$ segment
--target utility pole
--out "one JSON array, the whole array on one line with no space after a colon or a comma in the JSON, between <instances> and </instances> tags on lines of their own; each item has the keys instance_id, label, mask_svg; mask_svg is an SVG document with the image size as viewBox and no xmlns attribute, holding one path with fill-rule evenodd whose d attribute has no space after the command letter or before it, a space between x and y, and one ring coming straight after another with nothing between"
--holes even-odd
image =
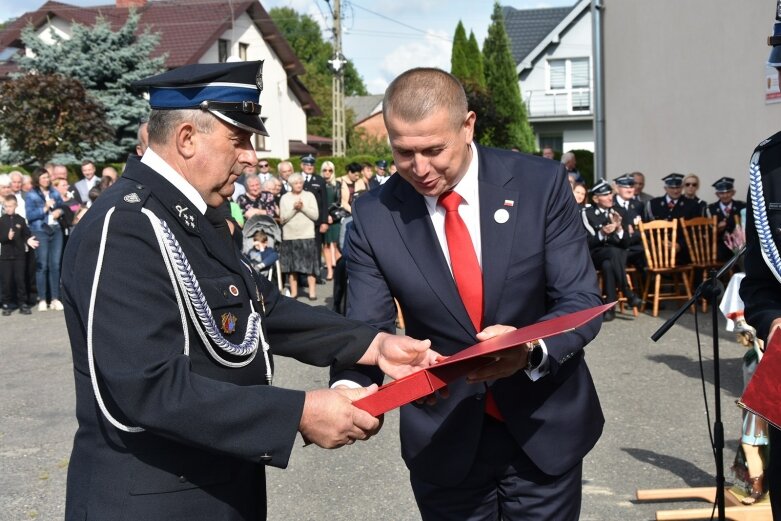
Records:
<instances>
[{"instance_id":1,"label":"utility pole","mask_svg":"<svg viewBox=\"0 0 781 521\"><path fill-rule=\"evenodd\" d=\"M332 132L333 154L336 157L344 157L346 152L346 135L345 120L344 97L344 75L343 73L346 62L342 53L341 32L341 27L340 0L333 0L333 16L334 26L333 30L334 36L334 56L329 62L333 72L332 85L333 98L332 99L332 107L333 117Z\"/></svg>"}]
</instances>

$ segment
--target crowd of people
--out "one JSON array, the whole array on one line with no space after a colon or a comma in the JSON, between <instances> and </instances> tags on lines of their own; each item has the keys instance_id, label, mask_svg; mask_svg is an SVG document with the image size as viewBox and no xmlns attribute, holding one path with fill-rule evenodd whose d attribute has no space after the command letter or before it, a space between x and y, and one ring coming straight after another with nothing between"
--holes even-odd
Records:
<instances>
[{"instance_id":1,"label":"crowd of people","mask_svg":"<svg viewBox=\"0 0 781 521\"><path fill-rule=\"evenodd\" d=\"M717 259L725 263L734 254L730 245L731 235L741 225L741 211L746 208L746 202L735 199L734 178L723 177L712 184L715 201L709 204L698 196L700 181L697 175L672 173L662 178L665 194L657 197L645 193L645 175L640 172L627 173L609 181L601 180L589 189L575 167L574 155L565 152L561 161L567 171L574 199L581 208L582 221L589 237L589 250L596 269L600 270L604 281L604 292L607 301L615 301L619 290L631 307L640 307L644 302L627 284L626 267L635 267L643 278L646 262L638 224L658 220L674 221L699 217L717 216ZM679 232L676 253L677 263L681 265L691 261L683 235ZM603 318L608 321L615 318L615 311L609 310Z\"/></svg>"},{"instance_id":2,"label":"crowd of people","mask_svg":"<svg viewBox=\"0 0 781 521\"><path fill-rule=\"evenodd\" d=\"M9 316L16 310L25 315L31 314L30 308L36 306L39 311L63 311L63 305L60 299L60 269L64 247L72 230L102 191L115 182L118 176L116 169L110 166L103 168L100 178L96 175L97 169L94 161L87 159L81 163L82 178L77 183L69 184L67 167L62 164L50 163L35 169L29 175L16 170L0 175L0 197L3 203L3 216L0 220L0 294L2 298L2 316Z\"/></svg>"}]
</instances>

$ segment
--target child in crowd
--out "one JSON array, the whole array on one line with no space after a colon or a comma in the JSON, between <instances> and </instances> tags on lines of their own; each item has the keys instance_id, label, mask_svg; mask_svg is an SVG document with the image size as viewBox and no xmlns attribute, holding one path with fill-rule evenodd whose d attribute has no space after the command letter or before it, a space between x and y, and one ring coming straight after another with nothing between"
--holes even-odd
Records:
<instances>
[{"instance_id":1,"label":"child in crowd","mask_svg":"<svg viewBox=\"0 0 781 521\"><path fill-rule=\"evenodd\" d=\"M8 195L3 198L3 214L0 218L0 276L2 291L2 316L8 316L12 313L14 286L16 291L16 301L22 314L28 315L32 312L27 304L28 300L25 277L26 269L26 255L27 247L37 248L39 243L31 233L24 218L16 214L17 201L14 195Z\"/></svg>"},{"instance_id":2,"label":"child in crowd","mask_svg":"<svg viewBox=\"0 0 781 521\"><path fill-rule=\"evenodd\" d=\"M268 236L262 231L257 231L253 236L253 248L248 251L248 256L252 263L254 268L259 272L265 270L274 265L274 264L279 258L278 253L272 248L268 246Z\"/></svg>"}]
</instances>

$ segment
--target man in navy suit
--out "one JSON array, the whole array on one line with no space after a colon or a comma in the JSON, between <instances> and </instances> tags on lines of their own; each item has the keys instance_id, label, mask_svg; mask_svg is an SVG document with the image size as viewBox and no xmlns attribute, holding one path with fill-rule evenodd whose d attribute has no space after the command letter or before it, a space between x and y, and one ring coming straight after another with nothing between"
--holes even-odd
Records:
<instances>
[{"instance_id":1,"label":"man in navy suit","mask_svg":"<svg viewBox=\"0 0 781 521\"><path fill-rule=\"evenodd\" d=\"M395 297L402 308L408 336L431 340L438 352L449 356L479 341L513 329L601 304L600 297L578 209L561 163L514 152L483 148L473 142L476 114L468 109L464 91L457 79L442 70L425 68L409 70L392 82L385 94L383 111L398 175L393 176L379 189L366 193L353 205L354 227L348 237L348 314L386 331L394 331ZM544 519L577 520L580 512L582 459L600 437L604 420L582 349L598 334L599 319L577 330L497 356L490 364L449 387L449 398L401 408L402 455L410 471L412 488L424 520ZM332 386L379 382L380 374L355 368L332 374ZM466 250L474 262L470 277L463 278Z\"/></svg>"}]
</instances>

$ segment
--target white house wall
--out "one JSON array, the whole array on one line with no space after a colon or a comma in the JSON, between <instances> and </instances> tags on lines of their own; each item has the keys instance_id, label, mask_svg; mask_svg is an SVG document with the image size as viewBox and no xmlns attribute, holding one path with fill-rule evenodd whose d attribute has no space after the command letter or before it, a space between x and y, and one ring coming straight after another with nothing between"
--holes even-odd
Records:
<instances>
[{"instance_id":1,"label":"white house wall","mask_svg":"<svg viewBox=\"0 0 781 521\"><path fill-rule=\"evenodd\" d=\"M287 75L282 63L263 39L257 27L249 16L245 13L235 20L233 28L226 31L219 38L230 41L230 55L239 58L239 43L249 44L247 51L247 61L264 60L263 75L264 87L260 97L262 112L269 135L265 140L265 150L258 151L258 157L268 157L289 158L289 140L307 141L307 116L299 101L289 88L287 82ZM218 44L216 40L198 62L203 63L218 62Z\"/></svg>"},{"instance_id":2,"label":"white house wall","mask_svg":"<svg viewBox=\"0 0 781 521\"><path fill-rule=\"evenodd\" d=\"M548 60L559 59L587 58L592 66L592 35L591 14L588 9L561 37L558 45L552 45L536 59L532 68L522 72L520 82L523 99L529 109L529 115L537 135L548 132L551 127L544 122L545 117L557 114L557 119L571 115L593 115L593 94L590 111L578 111L573 114L570 110L569 95L555 94L549 89L548 74ZM593 130L584 131L582 123L570 129L566 123L559 126L564 143L564 151L576 148L593 150L594 146ZM590 90L593 90L593 73L590 73ZM534 120L541 119L539 124Z\"/></svg>"},{"instance_id":3,"label":"white house wall","mask_svg":"<svg viewBox=\"0 0 781 521\"><path fill-rule=\"evenodd\" d=\"M70 27L70 23L58 17L54 16L49 19L49 23L43 25L36 31L36 35L40 40L49 45L54 44L54 39L52 36L52 31L61 38L64 39L70 39L72 32ZM26 56L32 57L34 54L31 49L27 48L25 50Z\"/></svg>"}]
</instances>

